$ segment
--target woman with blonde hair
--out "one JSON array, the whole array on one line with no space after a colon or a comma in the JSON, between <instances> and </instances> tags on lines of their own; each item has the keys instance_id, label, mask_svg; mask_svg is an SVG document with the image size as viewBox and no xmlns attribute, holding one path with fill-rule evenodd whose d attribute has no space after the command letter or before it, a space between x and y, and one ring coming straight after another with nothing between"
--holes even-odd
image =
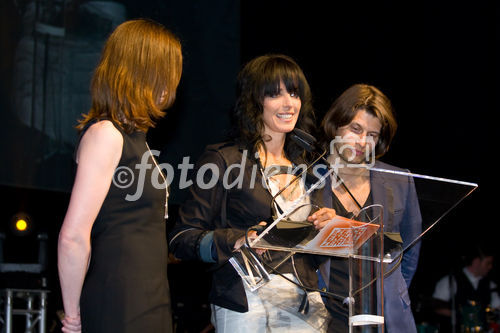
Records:
<instances>
[{"instance_id":1,"label":"woman with blonde hair","mask_svg":"<svg viewBox=\"0 0 500 333\"><path fill-rule=\"evenodd\" d=\"M78 126L81 134L75 158L78 165L70 202L59 236L58 249L58 267L64 307L63 332L172 332L169 290L167 276L167 250L165 222L168 192L164 178L162 187L158 186L164 176L146 142L146 132L173 102L182 71L182 56L180 41L162 25L150 20L139 19L125 22L118 26L107 40L91 83L92 108Z\"/></svg>"}]
</instances>

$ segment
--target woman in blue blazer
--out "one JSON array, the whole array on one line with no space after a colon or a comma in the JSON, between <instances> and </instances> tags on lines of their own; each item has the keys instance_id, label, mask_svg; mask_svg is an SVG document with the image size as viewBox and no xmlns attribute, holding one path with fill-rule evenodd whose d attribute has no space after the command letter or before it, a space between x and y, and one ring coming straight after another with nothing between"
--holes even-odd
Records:
<instances>
[{"instance_id":1,"label":"woman in blue blazer","mask_svg":"<svg viewBox=\"0 0 500 333\"><path fill-rule=\"evenodd\" d=\"M329 161L334 167L347 188L340 186L338 179L331 179L323 192L324 208L318 215L328 210L334 209L336 214L344 216L355 214L363 207L373 204L379 204L383 206L384 233L393 241L401 244L403 250L421 234L421 216L416 192L412 177L403 176L388 172L376 172L365 167L372 167L394 171L406 171L376 160L387 152L397 127L389 99L378 89L370 85L356 84L345 91L334 102L322 121L321 128L323 132L325 145L330 149ZM418 241L404 252L401 260L397 260L387 268L384 280L384 312L386 333L403 332L407 333L416 332L416 328L410 305L408 289L417 267L420 245ZM348 277L346 260L333 257L323 264L320 270L322 279L327 282L329 291L346 295ZM325 302L333 318L328 332L347 332L348 318L348 309L340 300L329 299Z\"/></svg>"}]
</instances>

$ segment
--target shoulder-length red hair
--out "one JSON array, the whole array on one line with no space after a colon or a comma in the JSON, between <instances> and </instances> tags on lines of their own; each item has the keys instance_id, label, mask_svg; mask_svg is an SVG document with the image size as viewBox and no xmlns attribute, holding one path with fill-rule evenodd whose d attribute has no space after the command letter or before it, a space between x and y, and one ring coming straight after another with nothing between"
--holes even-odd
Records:
<instances>
[{"instance_id":1,"label":"shoulder-length red hair","mask_svg":"<svg viewBox=\"0 0 500 333\"><path fill-rule=\"evenodd\" d=\"M80 122L77 128L82 131L86 124L95 119L111 119L129 133L137 130L146 132L150 127L154 127L154 120L165 116L164 110L172 105L175 99L176 90L179 83L182 71L182 58L181 45L177 37L162 25L151 20L138 19L124 22L116 28L105 43L99 63L95 70L91 83L91 93L92 101L90 110Z\"/></svg>"}]
</instances>

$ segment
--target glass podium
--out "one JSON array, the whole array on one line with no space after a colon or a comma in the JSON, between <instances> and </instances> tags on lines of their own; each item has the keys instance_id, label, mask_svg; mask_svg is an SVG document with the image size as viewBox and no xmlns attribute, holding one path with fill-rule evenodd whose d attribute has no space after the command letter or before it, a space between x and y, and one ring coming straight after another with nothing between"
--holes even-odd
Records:
<instances>
[{"instance_id":1,"label":"glass podium","mask_svg":"<svg viewBox=\"0 0 500 333\"><path fill-rule=\"evenodd\" d=\"M384 332L384 278L393 273L398 266L418 257L420 239L439 223L444 217L477 188L478 184L412 173L401 170L383 169L376 164L372 167L348 169L358 178L365 177L370 183L370 195L360 204L351 194L349 187L339 174L349 176L345 169L340 173L334 167L318 166L301 173L277 171L266 174L270 191L274 195L272 204L275 214L273 221L248 240L246 245L230 261L250 290L255 291L270 281L270 269L279 267L280 263L269 263L266 258L266 251L280 251L286 253L284 260L296 254L316 255L324 260L336 258L329 263L343 262L346 277L342 289L333 292L325 291L323 295L341 300L348 314L349 332ZM319 230L307 218L323 207L334 207L332 191L336 194L337 206L353 206L351 200L356 203L355 208L344 216L337 215ZM310 291L315 289L311 286L303 286ZM325 280L328 287L329 274Z\"/></svg>"}]
</instances>

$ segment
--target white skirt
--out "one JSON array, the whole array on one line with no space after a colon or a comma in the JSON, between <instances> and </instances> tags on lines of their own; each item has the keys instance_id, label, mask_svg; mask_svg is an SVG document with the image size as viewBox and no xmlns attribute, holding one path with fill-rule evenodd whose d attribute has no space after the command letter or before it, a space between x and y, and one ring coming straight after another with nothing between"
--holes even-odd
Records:
<instances>
[{"instance_id":1,"label":"white skirt","mask_svg":"<svg viewBox=\"0 0 500 333\"><path fill-rule=\"evenodd\" d=\"M271 275L270 281L252 293L245 285L245 290L249 311L244 313L234 311L215 305L211 306L212 313L211 320L217 333L230 333L239 332L243 333L274 332L326 332L328 324L328 313L318 292L308 292L309 310L306 315L298 311L304 292L297 286L277 275ZM285 274L287 278L296 281L292 274Z\"/></svg>"}]
</instances>

